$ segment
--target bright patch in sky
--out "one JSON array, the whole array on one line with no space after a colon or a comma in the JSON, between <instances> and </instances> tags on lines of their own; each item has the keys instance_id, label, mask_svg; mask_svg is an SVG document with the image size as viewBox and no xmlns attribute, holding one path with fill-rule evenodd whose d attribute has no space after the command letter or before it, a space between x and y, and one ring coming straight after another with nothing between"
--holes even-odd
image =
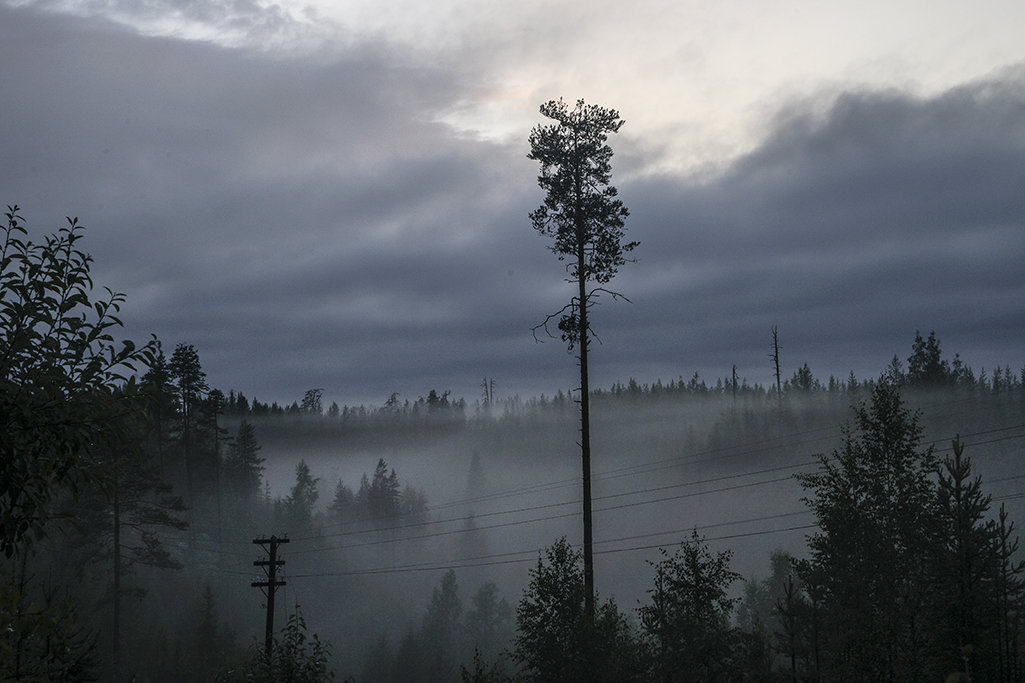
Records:
<instances>
[{"instance_id":1,"label":"bright patch in sky","mask_svg":"<svg viewBox=\"0 0 1025 683\"><path fill-rule=\"evenodd\" d=\"M466 72L477 87L473 98L455 104L440 117L460 129L491 138L519 139L534 122L538 103L554 97L583 98L618 108L629 123L623 134L638 141L650 163L658 167L689 167L719 161L749 149L761 136L767 115L793 97L851 85L892 86L926 96L1023 58L1019 28L1025 25L1025 2L765 2L755 1L711 2L505 2L387 3L357 0L345 3L320 2L317 9L355 34L384 38L422 60Z\"/></svg>"},{"instance_id":2,"label":"bright patch in sky","mask_svg":"<svg viewBox=\"0 0 1025 683\"><path fill-rule=\"evenodd\" d=\"M832 2L736 0L723 2L646 0L635 2L546 2L378 0L224 0L217 2L106 0L13 0L15 6L31 5L60 13L100 17L131 26L142 34L210 42L228 47L326 59L357 44L387 51L397 64L456 72L465 82L466 96L432 115L464 134L500 141L519 140L536 121L538 103L556 97L579 98L619 109L629 126L623 130L647 170L694 170L708 164L716 166L757 145L776 110L796 97L826 95L852 85L894 87L928 96L1023 58L1019 29L1025 25L1025 4L1017 0Z\"/></svg>"}]
</instances>

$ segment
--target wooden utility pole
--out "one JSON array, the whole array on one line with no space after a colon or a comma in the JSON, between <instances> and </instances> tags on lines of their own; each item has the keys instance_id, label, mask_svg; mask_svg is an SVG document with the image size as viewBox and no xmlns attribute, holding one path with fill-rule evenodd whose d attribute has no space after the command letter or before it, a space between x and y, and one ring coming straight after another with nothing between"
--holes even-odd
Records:
<instances>
[{"instance_id":1,"label":"wooden utility pole","mask_svg":"<svg viewBox=\"0 0 1025 683\"><path fill-rule=\"evenodd\" d=\"M494 398L495 380L492 378L485 377L482 383L484 404L486 408L491 408L494 402Z\"/></svg>"},{"instance_id":2,"label":"wooden utility pole","mask_svg":"<svg viewBox=\"0 0 1025 683\"><path fill-rule=\"evenodd\" d=\"M772 332L773 352L770 356L774 362L778 404L781 409L782 405L781 377L779 353L780 347L778 341L778 330L776 326L772 326Z\"/></svg>"},{"instance_id":3,"label":"wooden utility pole","mask_svg":"<svg viewBox=\"0 0 1025 683\"><path fill-rule=\"evenodd\" d=\"M279 538L273 535L269 538L261 538L253 539L253 543L263 546L268 546L269 560L257 560L253 562L254 566L266 567L267 580L250 583L252 587L266 588L267 608L265 639L265 653L268 664L273 661L272 656L274 613L275 591L277 587L286 585L285 581L276 579L276 570L278 566L283 566L286 562L277 559L277 553L278 545L290 542L288 538Z\"/></svg>"}]
</instances>

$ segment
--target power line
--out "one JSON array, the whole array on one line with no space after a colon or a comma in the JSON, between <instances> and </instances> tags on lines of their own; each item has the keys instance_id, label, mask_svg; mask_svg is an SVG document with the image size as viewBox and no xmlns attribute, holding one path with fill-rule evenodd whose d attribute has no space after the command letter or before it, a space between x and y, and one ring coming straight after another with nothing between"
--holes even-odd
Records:
<instances>
[{"instance_id":1,"label":"power line","mask_svg":"<svg viewBox=\"0 0 1025 683\"><path fill-rule=\"evenodd\" d=\"M786 434L758 441L735 445L725 448L712 448L685 455L675 456L641 464L621 467L596 473L594 477L596 481L603 482L625 476L632 476L651 473L683 464L696 465L708 462L720 462L724 459L763 453L767 450L806 445L820 441L827 437L794 442L792 438L828 430L833 433L837 428L830 426ZM429 506L428 511L433 511L532 493L538 493L557 489L578 486L581 480L575 477L571 479L566 479L523 487L497 493L455 500ZM338 522L323 526L323 528L352 525L362 520ZM769 444L773 442L783 442L776 446L759 448L758 444ZM370 521L387 519L387 516L365 520ZM730 453L739 448L746 450ZM337 535L343 535L347 532L341 532Z\"/></svg>"},{"instance_id":2,"label":"power line","mask_svg":"<svg viewBox=\"0 0 1025 683\"><path fill-rule=\"evenodd\" d=\"M577 512L573 512L481 526L467 529L458 529L390 539L378 539L355 545L330 546L292 551L293 554L346 549L404 541L417 540L433 537L534 523L575 516ZM652 500L637 501L598 508L593 511L598 513L688 498L792 480L791 476L771 479L663 497ZM594 497L595 501L689 486L749 476L763 472L729 475L695 482L685 482L680 484L637 491ZM579 499L562 502L528 507L510 511L491 513L497 515L536 510L579 504ZM425 522L412 525L391 527L392 530L426 525L432 522ZM770 468L764 472L770 472L782 469L791 469L809 464L809 463L782 468ZM470 516L437 522L467 521L476 517ZM317 537L305 537L307 541Z\"/></svg>"},{"instance_id":3,"label":"power line","mask_svg":"<svg viewBox=\"0 0 1025 683\"><path fill-rule=\"evenodd\" d=\"M347 544L315 548L295 549L294 554L341 550L399 542L422 540L427 538L522 525L554 520L574 516L576 512L558 514L468 528L448 530L395 538L377 539L355 544ZM579 504L579 499L572 500L441 520L400 524L387 527L332 534L326 537L335 537L423 527L454 522L465 522L482 518L549 509ZM632 491L609 494L594 499L605 500L735 479L814 465L814 461L722 476L701 480ZM792 477L779 477L701 491L661 497L653 500L636 501L598 508L595 512L604 512L683 499L701 495L719 493L792 480ZM1008 426L964 435L968 437L989 434L1025 427L1025 425ZM979 445L1019 438L1025 435L1012 435L975 442L966 445ZM229 551L209 549L205 551L242 556L244 554ZM297 540L318 540L326 536L307 536ZM1022 477L1004 477L987 483L1017 479Z\"/></svg>"},{"instance_id":4,"label":"power line","mask_svg":"<svg viewBox=\"0 0 1025 683\"><path fill-rule=\"evenodd\" d=\"M304 549L296 552L316 552L334 549L338 550L356 547L405 541L540 522L568 517L576 513L566 513L471 528L444 531L392 539L379 539L355 545L330 546L313 549ZM815 465L817 461L809 461L791 465L787 465L687 482L599 496L593 499L597 501L656 492L788 470L792 470ZM609 506L595 509L597 513L683 499L697 496L736 490L769 484L791 481L792 477L787 476L719 488ZM443 520L394 525L376 531L394 530L460 521L469 521L485 517L526 512L578 504L580 499L566 501ZM988 440L975 442L966 445L979 445L1025 437L1025 435L1013 435ZM966 435L967 436L982 435L1024 427L1025 425L1016 425L1011 427L999 428ZM371 533L376 530L371 529L351 533ZM328 536L330 537L350 535L344 532ZM306 541L318 537L304 537Z\"/></svg>"},{"instance_id":5,"label":"power line","mask_svg":"<svg viewBox=\"0 0 1025 683\"><path fill-rule=\"evenodd\" d=\"M540 554L540 549L529 549L460 559L446 563L418 563L388 567L380 567L364 570L353 570L292 575L292 578L316 578L342 576L359 576L434 571L513 564L520 564L534 561L534 557L513 559L518 556L536 552ZM729 540L819 528L817 523L812 523L776 529L767 529L708 537L702 537L706 541ZM759 521L765 521L807 514L811 514L810 509L701 526L694 526L694 530L732 526ZM661 536L666 536L683 533L687 530L677 529L596 541L597 545ZM603 555L663 548L665 544L646 544L627 547L593 551L595 555ZM1025 492L994 498L994 501L1025 498ZM1006 479L1018 479L1022 477L1006 477ZM579 547L578 543L571 547Z\"/></svg>"},{"instance_id":6,"label":"power line","mask_svg":"<svg viewBox=\"0 0 1025 683\"><path fill-rule=\"evenodd\" d=\"M427 520L409 523L402 523L389 526L322 535L300 537L294 540L311 540L406 529L455 522L467 522L490 517L535 511L579 504L581 499L573 499L567 501L548 503L439 520ZM719 476L705 479L624 492L607 494L594 497L595 501L611 499L684 487L688 487L769 473L794 469L814 464L814 462L804 462L798 464L774 467L761 470ZM668 498L664 500L729 490L736 487L725 488ZM747 484L740 487L756 485L760 483L773 483L789 479L785 478ZM493 526L477 527L469 530L508 526L507 522ZM532 521L542 521L550 518L546 517L532 520L524 520L524 523ZM552 518L558 518L565 515L556 515ZM618 509L618 507L605 509Z\"/></svg>"},{"instance_id":7,"label":"power line","mask_svg":"<svg viewBox=\"0 0 1025 683\"><path fill-rule=\"evenodd\" d=\"M683 464L696 465L708 462L720 462L725 459L749 455L764 454L766 450L804 446L835 436L836 426L828 426L790 433L771 438L723 448L714 448L646 463L607 470L595 474L594 479L601 482L620 477L651 473ZM579 478L575 478L528 486L488 495L461 499L427 507L427 511L433 511L531 493L537 493L579 485ZM959 435L966 438L1025 428L1025 423ZM326 528L350 526L363 521L379 521L389 519L387 516L362 520L355 520L332 523L321 527ZM1016 438L1024 438L1024 434L968 443L965 446L983 445ZM828 436L794 442L793 438L823 432L830 431ZM353 532L342 531L328 536L340 536L349 533L367 533L366 529ZM933 439L932 445L942 441L951 441L953 437ZM934 449L940 453L950 451L948 447ZM939 405L956 403L967 399L957 399ZM482 513L478 517L504 513ZM306 540L317 537L308 536L294 540ZM781 442L773 447L763 446L775 442ZM529 510L533 508L522 508L517 511ZM417 526L431 522L411 524ZM391 528L404 528L399 525ZM465 517L457 520L465 521Z\"/></svg>"},{"instance_id":8,"label":"power line","mask_svg":"<svg viewBox=\"0 0 1025 683\"><path fill-rule=\"evenodd\" d=\"M292 579L307 578L319 578L343 576L358 576L433 571L525 563L535 561L536 557L508 559L520 555L540 553L541 549L523 550L465 558L446 563L418 563L388 567L380 567L363 570L345 570L291 575ZM707 541L727 540L816 528L816 524L790 526L782 529L769 529L703 538ZM661 548L664 544L654 544L594 551L594 555L607 555L633 551ZM649 535L631 536L613 540L635 540ZM724 526L730 524L738 524L743 522L717 524L712 526ZM787 516L800 513L786 513L775 517ZM580 547L580 544L571 544L572 547ZM667 535L673 532L663 532ZM601 543L614 541L610 540Z\"/></svg>"}]
</instances>

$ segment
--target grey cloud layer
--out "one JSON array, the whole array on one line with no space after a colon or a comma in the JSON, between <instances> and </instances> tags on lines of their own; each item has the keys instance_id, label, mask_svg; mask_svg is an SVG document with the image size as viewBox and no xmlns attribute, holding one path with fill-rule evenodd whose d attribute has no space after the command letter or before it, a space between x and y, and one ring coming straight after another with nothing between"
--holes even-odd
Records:
<instances>
[{"instance_id":1,"label":"grey cloud layer","mask_svg":"<svg viewBox=\"0 0 1025 683\"><path fill-rule=\"evenodd\" d=\"M427 68L401 68L373 48L318 63L130 35L107 26L0 8L0 79L6 86L0 133L0 203L19 203L35 230L52 229L66 213L81 216L97 263L97 282L127 292L130 335L196 344L213 384L287 402L314 385L340 401L382 401L393 390L412 398L433 387L474 398L481 376L494 376L505 392L538 393L573 386L574 366L559 341L535 346L528 328L566 301L561 266L532 232L526 215L540 199L524 140L514 147L466 139L431 121L464 93L458 78ZM1021 367L1025 293L1025 91L1022 70L1015 69L928 100L890 92L850 92L824 109L822 102L793 102L757 150L703 183L676 177L642 177L619 184L631 212L630 235L641 242L638 263L627 265L613 284L635 302L603 304L594 323L604 342L594 358L598 385L620 380L725 375L734 362L749 379L767 381L768 329L779 324L789 373L806 360L817 374L876 373L895 351L906 356L915 329L936 329L946 349L977 365L1001 361ZM625 137L613 141L624 159L633 154ZM603 103L617 106L628 120L630 103Z\"/></svg>"},{"instance_id":2,"label":"grey cloud layer","mask_svg":"<svg viewBox=\"0 0 1025 683\"><path fill-rule=\"evenodd\" d=\"M325 41L329 34L324 30L325 18L318 15L308 6L300 13L290 13L278 3L261 3L253 0L128 0L9 0L10 4L60 16L68 16L114 22L146 35L184 38L263 50L285 50L298 45L308 48ZM331 32L337 41L338 26L331 26Z\"/></svg>"},{"instance_id":3,"label":"grey cloud layer","mask_svg":"<svg viewBox=\"0 0 1025 683\"><path fill-rule=\"evenodd\" d=\"M679 304L656 307L660 312L697 321L709 320L708 344L683 345L697 358L719 358L722 375L731 362L762 364L769 325L779 323L796 365L806 360L824 372L875 371L886 362L886 353L905 353L915 328L936 329L950 352L959 348L969 361L990 366L997 361L1021 364L1022 283L1025 271L1019 259L1025 241L1025 205L1020 192L1025 176L1025 73L1015 68L988 82L963 87L926 101L893 92L850 92L821 114L819 103L797 103L760 148L709 184L673 191L673 181L666 182L633 204L660 208L651 224L677 223L678 232L655 232L664 242L653 253L678 255L664 262L686 277L696 270L705 276L681 287ZM731 318L728 352L718 352L724 341L716 326ZM730 362L729 353L746 360Z\"/></svg>"}]
</instances>

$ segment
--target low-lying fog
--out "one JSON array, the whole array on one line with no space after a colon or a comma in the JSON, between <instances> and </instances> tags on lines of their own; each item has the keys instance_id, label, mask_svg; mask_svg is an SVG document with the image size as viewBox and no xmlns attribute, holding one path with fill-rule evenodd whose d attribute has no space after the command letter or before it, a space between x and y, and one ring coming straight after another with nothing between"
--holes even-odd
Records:
<instances>
[{"instance_id":1,"label":"low-lying fog","mask_svg":"<svg viewBox=\"0 0 1025 683\"><path fill-rule=\"evenodd\" d=\"M447 569L454 567L464 608L481 583L493 581L514 608L542 549L564 535L575 545L581 543L581 471L576 406L569 402L533 416L515 415L485 420L470 418L466 427L373 445L320 435L306 439L301 430L264 430L265 475L272 497L285 497L294 483L297 462L304 460L318 481L319 530L299 536L288 529L266 529L262 533L290 534L291 541L281 552L287 563L286 601L300 603L312 629L334 643L338 671L357 671L362 653L384 633L394 645L408 627L418 628L432 593ZM767 576L770 552L779 548L801 557L814 519L801 499L803 493L792 474L814 469L816 455L841 447L841 422L850 418L852 397L823 394L805 406L792 399L780 412L771 402L752 406L726 398L684 402L610 403L596 402L592 420L595 580L600 597L614 597L623 612L633 612L650 587L659 546L671 550L696 528L714 551L729 549L734 553L732 567L747 579ZM1019 458L1002 438L1022 420L1011 412L983 413L957 400L919 396L914 403L922 412L925 444L934 444L940 459L950 453L950 440L960 432L986 491L994 496L994 511L1005 502L1012 520L1024 520ZM402 488L413 486L426 496L428 521L361 533L354 525L337 522L329 510L338 480L357 492L363 474L371 478L380 459L396 472Z\"/></svg>"}]
</instances>

